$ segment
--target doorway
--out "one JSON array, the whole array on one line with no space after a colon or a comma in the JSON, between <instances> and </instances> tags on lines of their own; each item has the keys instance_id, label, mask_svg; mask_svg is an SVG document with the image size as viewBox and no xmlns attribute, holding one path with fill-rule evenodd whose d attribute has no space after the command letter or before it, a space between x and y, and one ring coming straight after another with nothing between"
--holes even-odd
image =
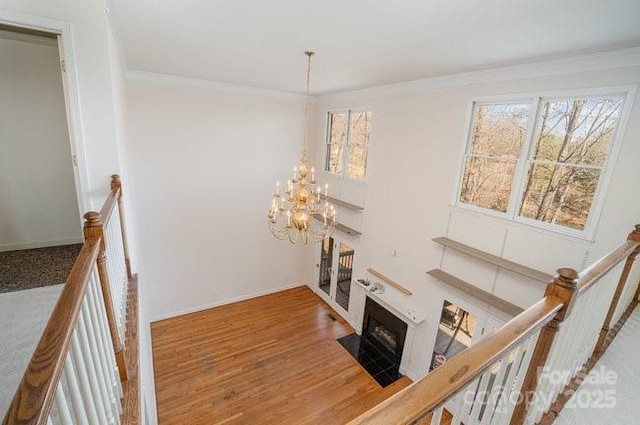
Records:
<instances>
[{"instance_id":1,"label":"doorway","mask_svg":"<svg viewBox=\"0 0 640 425\"><path fill-rule=\"evenodd\" d=\"M451 358L471 346L475 333L477 322L477 316L471 313L452 302L445 300L443 305L431 362L429 370L431 371L445 363Z\"/></svg>"},{"instance_id":2,"label":"doorway","mask_svg":"<svg viewBox=\"0 0 640 425\"><path fill-rule=\"evenodd\" d=\"M434 346L429 367L429 372L441 366L454 357L497 329L505 323L502 319L496 317L481 309L446 298L443 302ZM469 413L462 409L455 408L461 405L465 397L475 397L474 393L479 388L469 388L470 395L463 392L445 402L445 409L450 413L457 412L456 417L463 418L466 422Z\"/></svg>"},{"instance_id":3,"label":"doorway","mask_svg":"<svg viewBox=\"0 0 640 425\"><path fill-rule=\"evenodd\" d=\"M352 278L355 253L353 246L339 236L334 236L325 238L320 245L319 261L316 265L318 272L317 282L320 294L327 299L332 306L338 306L338 308L348 314L351 295Z\"/></svg>"},{"instance_id":4,"label":"doorway","mask_svg":"<svg viewBox=\"0 0 640 425\"><path fill-rule=\"evenodd\" d=\"M0 168L4 171L0 175L0 251L15 249L34 248L81 241L81 214L78 185L74 163L75 156L71 141L66 92L66 63L62 59L61 42L57 34L8 26L0 24L0 53L4 59L0 64L0 140Z\"/></svg>"},{"instance_id":5,"label":"doorway","mask_svg":"<svg viewBox=\"0 0 640 425\"><path fill-rule=\"evenodd\" d=\"M9 26L0 24L0 54L3 58L0 64L0 155L0 258L4 273L0 278L0 293L56 284L64 282L79 250L78 244L83 241L79 188L69 121L64 57L60 35L52 33Z\"/></svg>"}]
</instances>

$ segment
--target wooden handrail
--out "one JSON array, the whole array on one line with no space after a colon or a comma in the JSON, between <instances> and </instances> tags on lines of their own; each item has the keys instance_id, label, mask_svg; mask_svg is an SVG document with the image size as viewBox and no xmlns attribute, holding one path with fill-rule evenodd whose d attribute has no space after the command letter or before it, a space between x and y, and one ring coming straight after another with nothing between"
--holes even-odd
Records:
<instances>
[{"instance_id":1,"label":"wooden handrail","mask_svg":"<svg viewBox=\"0 0 640 425\"><path fill-rule=\"evenodd\" d=\"M102 219L105 226L107 225L112 215L115 206L117 205L121 192L119 187L115 187L117 188L112 188L99 213Z\"/></svg>"},{"instance_id":2,"label":"wooden handrail","mask_svg":"<svg viewBox=\"0 0 640 425\"><path fill-rule=\"evenodd\" d=\"M593 355L598 358L604 353L607 338L612 324L611 323L613 316L618 306L622 294L627 284L627 281L636 258L640 253L640 224L637 224L627 238L627 243L632 242L638 243L635 249L630 253L628 255L617 285L597 342ZM637 299L637 291L640 290L640 285L638 285L634 299Z\"/></svg>"},{"instance_id":3,"label":"wooden handrail","mask_svg":"<svg viewBox=\"0 0 640 425\"><path fill-rule=\"evenodd\" d=\"M120 375L122 382L126 381L128 376L123 344L118 333L117 321L115 315L109 274L108 273L106 261L106 245L105 224L102 220L101 214L92 211L84 214L85 222L83 230L87 240L93 238L101 240L100 247L96 262L97 269L106 312L107 320L113 346ZM110 196L101 211L105 210L109 203ZM113 211L114 202L111 206L111 211Z\"/></svg>"},{"instance_id":4,"label":"wooden handrail","mask_svg":"<svg viewBox=\"0 0 640 425\"><path fill-rule=\"evenodd\" d=\"M70 342L93 268L98 255L100 244L100 239L92 239L86 241L80 252L46 326L7 413L3 421L3 425L16 425L20 424L41 425L46 424L55 396L56 391L69 349Z\"/></svg>"},{"instance_id":5,"label":"wooden handrail","mask_svg":"<svg viewBox=\"0 0 640 425\"><path fill-rule=\"evenodd\" d=\"M409 386L350 422L348 425L391 425L410 424L424 417L440 406L512 350L550 322L564 306L563 300L553 295L548 295L507 323L497 331L460 353L425 377Z\"/></svg>"},{"instance_id":6,"label":"wooden handrail","mask_svg":"<svg viewBox=\"0 0 640 425\"><path fill-rule=\"evenodd\" d=\"M626 242L614 250L580 273L578 279L578 290L580 294L584 293L586 291L595 283L617 265L624 260L636 250L640 245L640 241L628 240Z\"/></svg>"},{"instance_id":7,"label":"wooden handrail","mask_svg":"<svg viewBox=\"0 0 640 425\"><path fill-rule=\"evenodd\" d=\"M126 226L124 206L122 186L122 182L120 176L114 173L111 177L111 181L110 186L113 193L116 189L118 192L117 201L120 220L120 227L126 266L127 277L131 279L133 275L132 273L130 259Z\"/></svg>"}]
</instances>

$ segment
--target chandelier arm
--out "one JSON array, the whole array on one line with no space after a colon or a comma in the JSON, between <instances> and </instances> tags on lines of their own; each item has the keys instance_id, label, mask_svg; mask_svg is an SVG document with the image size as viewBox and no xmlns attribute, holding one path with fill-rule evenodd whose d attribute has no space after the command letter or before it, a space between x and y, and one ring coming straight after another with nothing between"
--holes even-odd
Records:
<instances>
[{"instance_id":1,"label":"chandelier arm","mask_svg":"<svg viewBox=\"0 0 640 425\"><path fill-rule=\"evenodd\" d=\"M318 241L322 240L326 237L330 236L334 233L335 227L334 225L330 224L326 226L321 226L319 221L317 219L313 219L318 223L314 226L310 226L309 233L313 236L314 240Z\"/></svg>"}]
</instances>

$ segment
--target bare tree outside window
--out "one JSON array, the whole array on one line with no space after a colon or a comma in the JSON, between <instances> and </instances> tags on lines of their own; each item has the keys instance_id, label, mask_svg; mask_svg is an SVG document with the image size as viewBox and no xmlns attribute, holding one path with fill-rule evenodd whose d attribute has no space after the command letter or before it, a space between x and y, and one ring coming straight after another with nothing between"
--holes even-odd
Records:
<instances>
[{"instance_id":1,"label":"bare tree outside window","mask_svg":"<svg viewBox=\"0 0 640 425\"><path fill-rule=\"evenodd\" d=\"M354 179L360 180L364 180L366 172L366 168L371 119L371 113L368 111L351 111L350 116L349 147L347 176Z\"/></svg>"},{"instance_id":2,"label":"bare tree outside window","mask_svg":"<svg viewBox=\"0 0 640 425\"><path fill-rule=\"evenodd\" d=\"M582 230L585 228L604 166L611 147L622 104L622 97L589 97L579 99L552 101L543 103L540 119L541 125L529 163L528 177L520 210L520 216Z\"/></svg>"},{"instance_id":3,"label":"bare tree outside window","mask_svg":"<svg viewBox=\"0 0 640 425\"><path fill-rule=\"evenodd\" d=\"M474 103L472 124L458 197L459 203L503 213L513 219L519 217L584 232L587 227L614 140L624 101L624 95L609 95L540 100L537 115L529 113L534 103ZM527 128L535 129L528 134Z\"/></svg>"},{"instance_id":4,"label":"bare tree outside window","mask_svg":"<svg viewBox=\"0 0 640 425\"><path fill-rule=\"evenodd\" d=\"M517 164L523 145L529 114L530 104L514 103L504 104L476 104L474 111L473 130L469 148L467 154L459 201L463 203L503 212L507 211Z\"/></svg>"},{"instance_id":5,"label":"bare tree outside window","mask_svg":"<svg viewBox=\"0 0 640 425\"><path fill-rule=\"evenodd\" d=\"M371 111L347 111L345 112L329 112L329 124L327 139L325 166L325 171L342 175L358 180L364 180L366 173L366 169L371 120Z\"/></svg>"},{"instance_id":6,"label":"bare tree outside window","mask_svg":"<svg viewBox=\"0 0 640 425\"><path fill-rule=\"evenodd\" d=\"M346 113L333 113L329 114L329 133L327 141L326 156L326 165L325 170L334 173L341 174L347 135L347 118L348 114Z\"/></svg>"}]
</instances>

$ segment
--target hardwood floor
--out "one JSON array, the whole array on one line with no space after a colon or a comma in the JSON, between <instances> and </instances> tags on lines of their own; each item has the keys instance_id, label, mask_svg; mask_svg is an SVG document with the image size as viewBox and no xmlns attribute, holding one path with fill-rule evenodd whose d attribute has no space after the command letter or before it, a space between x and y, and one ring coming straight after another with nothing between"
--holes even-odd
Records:
<instances>
[{"instance_id":1,"label":"hardwood floor","mask_svg":"<svg viewBox=\"0 0 640 425\"><path fill-rule=\"evenodd\" d=\"M302 287L151 324L159 421L160 425L283 424L309 424L342 425L411 383L406 376L385 389L381 388L335 340L352 332L352 328L308 288Z\"/></svg>"}]
</instances>

